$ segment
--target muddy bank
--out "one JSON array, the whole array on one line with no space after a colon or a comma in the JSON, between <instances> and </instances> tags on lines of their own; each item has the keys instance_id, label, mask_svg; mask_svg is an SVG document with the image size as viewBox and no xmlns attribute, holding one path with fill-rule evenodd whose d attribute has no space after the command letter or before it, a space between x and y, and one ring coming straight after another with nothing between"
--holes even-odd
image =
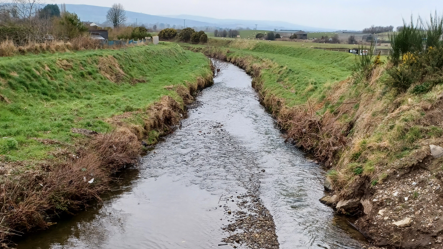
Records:
<instances>
[{"instance_id":1,"label":"muddy bank","mask_svg":"<svg viewBox=\"0 0 443 249\"><path fill-rule=\"evenodd\" d=\"M90 203L94 201L101 201L100 195L109 191L116 175L115 174L138 164L140 159L140 154L145 152L145 146L151 145L157 142L159 137L167 135L179 127L180 121L186 114L186 107L169 96L165 96L144 111L129 112L113 117L107 121L116 128L112 133L99 134L99 133L82 129L73 129L73 133L80 133L88 137L80 139L73 150L60 150L55 156L56 160L43 162L38 165L42 169L27 171L15 176L9 176L2 184L2 197L3 203L1 212L3 217L1 225L1 239L3 247L14 246L13 240L27 233L45 229L55 225L59 218L88 209ZM177 91L182 103L190 103L199 91L213 84L212 74L208 74L205 78L199 77L196 81L183 86L173 87L170 91ZM134 124L125 119L134 115L142 115L142 122Z\"/></svg>"}]
</instances>

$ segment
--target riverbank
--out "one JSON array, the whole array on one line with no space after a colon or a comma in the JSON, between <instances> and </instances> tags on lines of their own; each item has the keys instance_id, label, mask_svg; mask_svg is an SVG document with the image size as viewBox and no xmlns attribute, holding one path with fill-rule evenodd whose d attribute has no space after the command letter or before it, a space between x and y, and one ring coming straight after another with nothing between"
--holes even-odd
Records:
<instances>
[{"instance_id":1,"label":"riverbank","mask_svg":"<svg viewBox=\"0 0 443 249\"><path fill-rule=\"evenodd\" d=\"M437 83L428 93L416 94L409 90L400 94L386 84L390 79L384 66L377 66L368 78L358 74L353 74L354 57L349 54L301 48L282 47L271 43L236 40L207 46L186 46L191 50L234 63L244 69L254 77L253 87L259 92L262 102L278 121L282 129L286 131L288 140L312 154L330 169L325 186L330 192L322 201L333 207L340 213L359 217L355 224L358 229L371 240L374 245L405 248L440 248L442 222L439 217L443 201L441 197L441 169L442 159L438 153L443 142L441 137L443 133L441 109L443 98L441 94L443 87ZM430 144L433 150L431 155Z\"/></svg>"},{"instance_id":2,"label":"riverbank","mask_svg":"<svg viewBox=\"0 0 443 249\"><path fill-rule=\"evenodd\" d=\"M51 226L59 215L84 209L89 201L100 199L99 195L107 189L114 173L137 162L144 145L155 144L160 135L167 134L178 126L180 119L186 115L185 104L191 102L196 91L212 84L211 64L205 56L186 51L175 44L162 44L158 46L142 46L118 50L85 51L73 53L22 56L0 59L0 156L2 196L1 214L2 218L0 239L6 247L7 240L16 235Z\"/></svg>"}]
</instances>

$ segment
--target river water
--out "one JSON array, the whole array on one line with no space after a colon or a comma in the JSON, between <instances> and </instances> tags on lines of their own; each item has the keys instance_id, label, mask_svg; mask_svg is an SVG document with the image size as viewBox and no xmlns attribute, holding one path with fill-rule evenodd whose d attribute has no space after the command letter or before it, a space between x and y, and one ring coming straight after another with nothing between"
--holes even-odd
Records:
<instances>
[{"instance_id":1,"label":"river water","mask_svg":"<svg viewBox=\"0 0 443 249\"><path fill-rule=\"evenodd\" d=\"M273 119L260 104L257 96L251 85L251 79L242 69L226 63L224 68L216 78L213 86L202 91L189 111L189 117L183 121L181 129L168 136L143 158L139 169L127 171L121 182L103 202L82 213L57 224L46 231L31 235L19 242L18 248L169 248L234 248L251 248L246 244L236 244L221 242L231 234L222 228L235 221L233 213L242 211L240 195L255 196L253 200L266 208L272 216L280 248L361 248L361 236L349 226L344 218L335 216L333 210L318 201L323 195L324 172L320 166L306 159L302 152L285 142Z\"/></svg>"}]
</instances>

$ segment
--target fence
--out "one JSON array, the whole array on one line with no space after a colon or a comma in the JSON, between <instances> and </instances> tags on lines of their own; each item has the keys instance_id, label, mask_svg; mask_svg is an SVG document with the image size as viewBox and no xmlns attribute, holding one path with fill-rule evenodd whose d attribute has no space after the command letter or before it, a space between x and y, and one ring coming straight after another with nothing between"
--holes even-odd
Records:
<instances>
[{"instance_id":1,"label":"fence","mask_svg":"<svg viewBox=\"0 0 443 249\"><path fill-rule=\"evenodd\" d=\"M350 53L354 53L349 51L353 50L357 50L356 49L342 48L328 48L314 47L314 49L319 49L331 51L343 52ZM373 54L377 54L380 53L382 55L390 55L390 49L376 49L375 53Z\"/></svg>"}]
</instances>

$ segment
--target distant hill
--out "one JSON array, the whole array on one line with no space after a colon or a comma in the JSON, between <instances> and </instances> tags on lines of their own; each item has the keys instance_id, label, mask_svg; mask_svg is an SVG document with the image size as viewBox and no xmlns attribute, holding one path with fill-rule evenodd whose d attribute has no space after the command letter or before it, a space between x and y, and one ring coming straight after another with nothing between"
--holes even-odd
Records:
<instances>
[{"instance_id":1,"label":"distant hill","mask_svg":"<svg viewBox=\"0 0 443 249\"><path fill-rule=\"evenodd\" d=\"M181 27L184 25L184 20L186 20L186 27L211 27L235 29L240 27L244 28L248 28L254 29L257 23L257 28L263 30L286 29L313 31L334 31L329 29L311 27L284 22L276 21L252 20L219 19L197 16L188 15L168 16L158 16L141 13L126 11L127 17L127 23L130 24L137 23L151 26L155 24L159 25L162 23L166 25ZM76 13L82 21L89 21L102 24L106 22L106 14L110 7L104 7L88 5L84 5L66 4L67 11Z\"/></svg>"},{"instance_id":2,"label":"distant hill","mask_svg":"<svg viewBox=\"0 0 443 249\"><path fill-rule=\"evenodd\" d=\"M89 21L99 23L106 23L106 17L107 11L111 8L105 7L86 5L80 5L66 4L67 11L75 13L79 16L82 21ZM163 23L171 25L184 26L184 20L182 19L151 15L147 14L128 11L126 11L127 23L132 24L132 23L145 24L150 24L150 25ZM190 20L186 20L186 26L191 27L201 27L212 26L214 24L197 21Z\"/></svg>"},{"instance_id":3,"label":"distant hill","mask_svg":"<svg viewBox=\"0 0 443 249\"><path fill-rule=\"evenodd\" d=\"M277 21L255 20L249 20L227 19L218 19L207 17L187 15L177 15L173 16L168 16L166 17L185 19L193 20L208 23L216 24L219 26L229 28L234 28L241 27L245 28L247 27L251 28L255 28L257 23L257 29L262 30L287 29L295 30L314 31L324 31L322 32L331 31L335 31L331 29L318 28L301 25L285 22Z\"/></svg>"}]
</instances>

